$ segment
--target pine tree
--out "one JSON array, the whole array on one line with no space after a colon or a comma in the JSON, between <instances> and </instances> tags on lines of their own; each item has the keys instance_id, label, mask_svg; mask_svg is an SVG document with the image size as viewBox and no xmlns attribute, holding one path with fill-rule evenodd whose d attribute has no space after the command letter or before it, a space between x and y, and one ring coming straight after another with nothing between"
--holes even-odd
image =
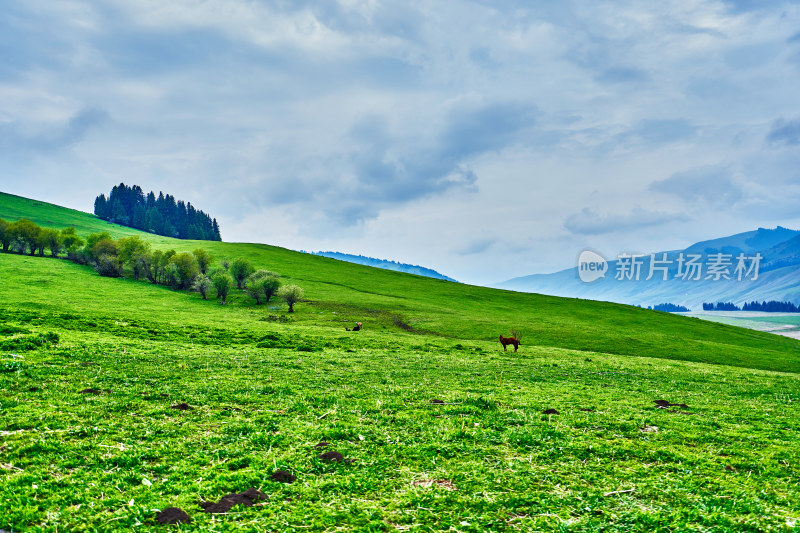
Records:
<instances>
[{"instance_id":1,"label":"pine tree","mask_svg":"<svg viewBox=\"0 0 800 533\"><path fill-rule=\"evenodd\" d=\"M104 220L108 220L110 216L110 211L108 203L104 193L95 198L94 209L94 214L100 218Z\"/></svg>"}]
</instances>

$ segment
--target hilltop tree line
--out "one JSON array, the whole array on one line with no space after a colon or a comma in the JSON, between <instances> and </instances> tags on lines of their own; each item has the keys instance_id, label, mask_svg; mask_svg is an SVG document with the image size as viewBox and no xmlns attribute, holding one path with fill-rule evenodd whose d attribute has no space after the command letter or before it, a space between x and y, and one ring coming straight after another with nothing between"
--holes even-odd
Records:
<instances>
[{"instance_id":1,"label":"hilltop tree line","mask_svg":"<svg viewBox=\"0 0 800 533\"><path fill-rule=\"evenodd\" d=\"M173 250L152 250L150 244L135 235L114 240L108 232L90 234L84 239L77 235L74 226L59 230L41 227L26 218L10 223L0 218L0 242L3 252L45 256L46 251L54 258L63 257L76 263L90 265L102 276L115 277L129 277L135 280L145 279L154 284L165 285L177 290L195 290L205 299L213 292L222 304L226 304L229 293L235 287L254 299L256 304L267 303L276 295L287 303L290 313L294 311L294 305L303 298L303 290L296 285L282 285L279 274L265 269L256 269L247 259L237 258L230 261L222 260L217 268L212 267L215 258L201 247L191 252L177 252Z\"/></svg>"},{"instance_id":2,"label":"hilltop tree line","mask_svg":"<svg viewBox=\"0 0 800 533\"><path fill-rule=\"evenodd\" d=\"M684 306L671 303L663 303L652 306L648 306L648 309L658 311L675 313L680 312L690 312L691 310Z\"/></svg>"},{"instance_id":3,"label":"hilltop tree line","mask_svg":"<svg viewBox=\"0 0 800 533\"><path fill-rule=\"evenodd\" d=\"M744 304L740 307L730 302L703 303L703 310L708 311L751 311L774 312L788 312L795 313L800 312L800 308L792 302L786 301L778 301L772 300L770 301L764 301L760 302L754 301Z\"/></svg>"},{"instance_id":4,"label":"hilltop tree line","mask_svg":"<svg viewBox=\"0 0 800 533\"><path fill-rule=\"evenodd\" d=\"M94 214L103 220L164 236L182 239L221 241L220 229L217 221L202 211L194 208L191 203L176 200L174 196L160 192L157 197L152 191L145 195L141 187L137 185L131 187L121 184L113 187L108 198L103 193L96 198L94 204Z\"/></svg>"}]
</instances>

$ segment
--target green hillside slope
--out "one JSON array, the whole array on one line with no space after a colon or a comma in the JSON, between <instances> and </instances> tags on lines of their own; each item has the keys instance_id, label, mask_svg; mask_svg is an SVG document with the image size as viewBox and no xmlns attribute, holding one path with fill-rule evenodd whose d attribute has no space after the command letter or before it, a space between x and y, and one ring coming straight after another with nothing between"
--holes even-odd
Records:
<instances>
[{"instance_id":1,"label":"green hillside slope","mask_svg":"<svg viewBox=\"0 0 800 533\"><path fill-rule=\"evenodd\" d=\"M0 531L60 532L304 532L557 531L561 532L794 531L800 523L800 440L800 381L797 340L625 306L486 289L375 269L263 245L178 241L143 234L155 247L188 250L203 246L220 260L243 256L305 287L307 297L290 316L283 304L258 305L237 290L227 305L145 282L101 277L91 268L59 259L0 253ZM0 218L27 217L42 225L75 225L82 234L107 229L118 237L134 233L81 213L0 194ZM503 352L496 338L513 326L526 334L519 352ZM160 523L169 509L190 522L171 528ZM365 323L361 332L344 331L356 321Z\"/></svg>"},{"instance_id":2,"label":"green hillside slope","mask_svg":"<svg viewBox=\"0 0 800 533\"><path fill-rule=\"evenodd\" d=\"M219 260L244 257L254 264L280 273L286 281L303 286L309 304L299 306L294 318L300 324L342 330L358 320L369 330L402 333L408 332L470 340L493 340L513 327L524 332L524 346L547 346L619 354L704 362L800 373L800 343L794 339L621 305L513 292L452 283L362 266L260 244L184 241L155 236L107 223L87 214L9 195L0 195L0 217L9 220L24 216L43 226L75 225L81 234L104 230L116 235L139 234L155 247L189 251L202 246ZM73 301L82 306L96 299L95 284L103 284L105 293L126 290L108 301L108 311L124 317L130 307L142 307L154 292L161 294L165 289L127 281L102 280L89 268L37 258L25 268L15 263L20 259L7 256L0 258L7 273L3 293L24 293L28 302L57 310L63 304L50 298L48 284L29 283L39 269L48 275L57 269L66 277L85 280L86 290L74 291ZM212 308L220 320L236 319L245 325L254 320L253 313L269 313L264 307L250 309L244 298L239 304L222 308L191 295L176 294L174 298L205 309ZM15 270L25 276L13 276Z\"/></svg>"}]
</instances>

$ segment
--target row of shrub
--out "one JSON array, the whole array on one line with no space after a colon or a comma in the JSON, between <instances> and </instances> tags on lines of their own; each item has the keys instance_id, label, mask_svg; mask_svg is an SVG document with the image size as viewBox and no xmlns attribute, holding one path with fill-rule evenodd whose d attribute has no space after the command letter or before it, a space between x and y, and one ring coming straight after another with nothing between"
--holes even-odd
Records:
<instances>
[{"instance_id":1,"label":"row of shrub","mask_svg":"<svg viewBox=\"0 0 800 533\"><path fill-rule=\"evenodd\" d=\"M224 305L232 288L243 290L259 304L268 303L274 295L281 298L289 305L289 312L294 312L294 304L303 298L303 290L296 285L281 285L280 274L263 269L256 269L249 261L239 258L230 261L222 261L217 268L210 268L215 259L206 250L199 248L190 253L171 250L152 250L150 244L137 236L114 239L106 232L89 234L84 241L72 227L59 230L41 227L29 220L23 219L10 223L0 219L0 241L3 251L43 256L47 250L53 258L64 256L75 263L91 265L101 275L111 277L131 276L135 281L144 278L155 284L169 286L177 290L196 290L205 300L212 290Z\"/></svg>"},{"instance_id":2,"label":"row of shrub","mask_svg":"<svg viewBox=\"0 0 800 533\"><path fill-rule=\"evenodd\" d=\"M75 234L75 228L67 228L60 231L48 228L42 228L26 218L11 223L0 218L0 243L3 252L29 253L31 256L37 253L41 256L45 256L45 250L49 250L52 256L56 257L66 250L73 250L83 246L83 240Z\"/></svg>"}]
</instances>

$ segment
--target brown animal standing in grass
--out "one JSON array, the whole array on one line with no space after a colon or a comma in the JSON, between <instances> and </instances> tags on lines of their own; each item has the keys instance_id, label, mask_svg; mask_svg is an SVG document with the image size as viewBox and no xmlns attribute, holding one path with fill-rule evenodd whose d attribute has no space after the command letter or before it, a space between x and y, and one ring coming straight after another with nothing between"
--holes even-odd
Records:
<instances>
[{"instance_id":1,"label":"brown animal standing in grass","mask_svg":"<svg viewBox=\"0 0 800 533\"><path fill-rule=\"evenodd\" d=\"M499 338L501 344L502 344L504 351L507 351L507 345L512 344L514 347L514 351L517 352L520 342L518 338L512 337L505 337L502 335L500 335Z\"/></svg>"},{"instance_id":2,"label":"brown animal standing in grass","mask_svg":"<svg viewBox=\"0 0 800 533\"><path fill-rule=\"evenodd\" d=\"M348 331L360 331L362 328L362 323L358 321L352 330L346 327L345 329Z\"/></svg>"}]
</instances>

